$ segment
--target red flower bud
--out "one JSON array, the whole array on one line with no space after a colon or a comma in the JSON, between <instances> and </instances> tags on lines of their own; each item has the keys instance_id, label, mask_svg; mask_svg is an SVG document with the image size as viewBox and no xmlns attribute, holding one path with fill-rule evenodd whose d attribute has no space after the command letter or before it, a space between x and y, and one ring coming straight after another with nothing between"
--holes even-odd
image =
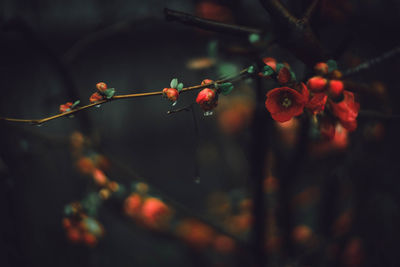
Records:
<instances>
[{"instance_id":1,"label":"red flower bud","mask_svg":"<svg viewBox=\"0 0 400 267\"><path fill-rule=\"evenodd\" d=\"M341 102L337 103L330 101L331 110L334 115L334 116L338 118L343 127L349 131L354 131L357 127L357 122L356 118L357 118L360 107L359 103L355 101L353 93L348 91L343 91L344 95L344 98Z\"/></svg>"},{"instance_id":2,"label":"red flower bud","mask_svg":"<svg viewBox=\"0 0 400 267\"><path fill-rule=\"evenodd\" d=\"M61 114L62 113L69 111L71 107L73 104L72 102L68 102L65 104L60 105L59 109Z\"/></svg>"},{"instance_id":3,"label":"red flower bud","mask_svg":"<svg viewBox=\"0 0 400 267\"><path fill-rule=\"evenodd\" d=\"M324 75L328 74L328 72L329 68L327 64L323 62L318 62L320 63L317 63L314 67L315 72L319 75Z\"/></svg>"},{"instance_id":4,"label":"red flower bud","mask_svg":"<svg viewBox=\"0 0 400 267\"><path fill-rule=\"evenodd\" d=\"M103 92L107 90L107 86L106 83L102 82L100 82L96 84L96 88L101 92Z\"/></svg>"},{"instance_id":5,"label":"red flower bud","mask_svg":"<svg viewBox=\"0 0 400 267\"><path fill-rule=\"evenodd\" d=\"M328 80L319 76L314 76L308 80L307 85L310 90L311 91L317 93L324 91L326 87Z\"/></svg>"},{"instance_id":6,"label":"red flower bud","mask_svg":"<svg viewBox=\"0 0 400 267\"><path fill-rule=\"evenodd\" d=\"M202 81L201 84L201 85L210 84L208 83L213 83L214 81L210 79L206 79Z\"/></svg>"},{"instance_id":7,"label":"red flower bud","mask_svg":"<svg viewBox=\"0 0 400 267\"><path fill-rule=\"evenodd\" d=\"M217 106L217 96L214 90L207 88L206 88L199 92L199 93L196 99L196 101L204 111L209 111L213 109Z\"/></svg>"},{"instance_id":8,"label":"red flower bud","mask_svg":"<svg viewBox=\"0 0 400 267\"><path fill-rule=\"evenodd\" d=\"M278 82L282 85L283 85L289 82L291 78L291 76L290 72L287 67L282 67L284 68L281 68L278 74Z\"/></svg>"},{"instance_id":9,"label":"red flower bud","mask_svg":"<svg viewBox=\"0 0 400 267\"><path fill-rule=\"evenodd\" d=\"M262 59L264 63L270 67L275 71L276 71L276 59L270 57L266 57Z\"/></svg>"},{"instance_id":10,"label":"red flower bud","mask_svg":"<svg viewBox=\"0 0 400 267\"><path fill-rule=\"evenodd\" d=\"M97 92L96 92L92 94L90 98L90 102L93 103L103 100L103 96L101 95Z\"/></svg>"},{"instance_id":11,"label":"red flower bud","mask_svg":"<svg viewBox=\"0 0 400 267\"><path fill-rule=\"evenodd\" d=\"M331 96L336 97L342 94L344 89L344 85L342 81L336 80L330 80L328 87L328 90Z\"/></svg>"},{"instance_id":12,"label":"red flower bud","mask_svg":"<svg viewBox=\"0 0 400 267\"><path fill-rule=\"evenodd\" d=\"M164 88L163 91L163 96L167 98L172 102L176 102L179 96L179 93L177 89L173 88Z\"/></svg>"}]
</instances>

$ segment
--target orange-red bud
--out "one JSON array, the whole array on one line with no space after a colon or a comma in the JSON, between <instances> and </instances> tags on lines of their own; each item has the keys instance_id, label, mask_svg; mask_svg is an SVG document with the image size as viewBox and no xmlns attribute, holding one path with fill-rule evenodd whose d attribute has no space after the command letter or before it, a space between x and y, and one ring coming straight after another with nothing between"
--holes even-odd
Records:
<instances>
[{"instance_id":1,"label":"orange-red bud","mask_svg":"<svg viewBox=\"0 0 400 267\"><path fill-rule=\"evenodd\" d=\"M96 88L101 92L103 92L107 90L107 86L106 83L102 82L100 82L96 84Z\"/></svg>"},{"instance_id":2,"label":"orange-red bud","mask_svg":"<svg viewBox=\"0 0 400 267\"><path fill-rule=\"evenodd\" d=\"M307 85L310 91L314 92L315 93L321 92L325 90L328 80L324 78L319 76L314 76L308 80Z\"/></svg>"}]
</instances>

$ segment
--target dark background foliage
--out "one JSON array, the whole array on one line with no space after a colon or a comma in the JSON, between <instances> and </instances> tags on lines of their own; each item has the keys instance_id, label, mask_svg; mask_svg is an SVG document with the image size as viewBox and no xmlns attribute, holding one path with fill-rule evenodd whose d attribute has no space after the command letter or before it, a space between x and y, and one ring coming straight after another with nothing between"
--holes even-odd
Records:
<instances>
[{"instance_id":1,"label":"dark background foliage","mask_svg":"<svg viewBox=\"0 0 400 267\"><path fill-rule=\"evenodd\" d=\"M62 118L38 127L0 122L0 172L1 250L2 266L188 266L192 264L190 255L181 243L151 235L107 209L101 211L100 217L106 228L107 234L96 249L90 249L69 244L61 226L64 204L82 197L87 191L87 182L76 171L68 146L68 136L77 129L95 138L98 150L123 165L133 169L174 199L183 203L196 213L204 213L205 196L210 192L249 188L250 148L252 138L248 129L236 136L227 136L219 130L215 117L202 117L200 109L196 108L199 120L200 140L198 156L195 152L193 123L190 114L183 112L173 116L165 114L170 104L158 97L118 101L80 114L73 119ZM204 78L217 76L214 69L199 71L189 70L184 67L188 59L207 55L207 44L216 38L220 44L238 43L243 44L246 40L223 34L204 34L193 28L164 21L163 7L194 13L196 1L173 0L118 1L44 1L2 0L0 4L0 75L1 79L0 116L25 118L40 118L55 113L62 102L78 99L86 102L98 81L105 81L117 89L118 94L159 90L167 86L172 77L177 77L187 85L197 84ZM303 186L318 185L321 189L321 202L312 212L318 233L322 236L328 232L330 223L337 214L338 206L353 206L357 214L351 232L362 239L366 257L364 266L396 266L399 243L399 137L400 133L399 120L383 120L385 138L369 141L364 134L372 119L360 117L359 128L351 137L351 144L345 152L323 157L306 157L291 184L294 192ZM344 44L344 52L365 59L376 57L398 45L400 2L391 0L379 1L329 1L330 2L350 2L354 8L341 20L320 19L317 32L324 44L332 51ZM396 57L354 76L354 80L367 84L378 81L384 82L389 96L388 102L383 103L371 97L361 97L361 109L389 111L400 115L398 82L399 58ZM271 22L267 13L256 0L238 1L219 1L231 8L236 24L268 29ZM277 57L292 64L301 76L305 66L286 50L275 47L263 54ZM78 50L71 50L77 41L117 23L118 30L106 31L104 36ZM243 67L251 63L252 59L226 53L222 57ZM199 160L201 183L196 185L193 181L196 156ZM347 183L351 189L351 196L338 205L344 194L339 187ZM284 1L296 12L301 13L303 1ZM291 167L285 165L285 155L280 155L277 170ZM196 94L187 93L180 104L190 103ZM341 56L338 63L345 69L349 66L345 56ZM280 146L273 138L272 146Z\"/></svg>"}]
</instances>

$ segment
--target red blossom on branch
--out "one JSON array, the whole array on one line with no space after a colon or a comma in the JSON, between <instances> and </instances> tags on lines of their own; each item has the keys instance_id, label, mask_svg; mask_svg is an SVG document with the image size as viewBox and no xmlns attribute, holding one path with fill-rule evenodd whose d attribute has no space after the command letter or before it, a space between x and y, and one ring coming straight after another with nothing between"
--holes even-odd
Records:
<instances>
[{"instance_id":1,"label":"red blossom on branch","mask_svg":"<svg viewBox=\"0 0 400 267\"><path fill-rule=\"evenodd\" d=\"M349 131L354 131L357 127L357 122L356 118L357 118L360 107L359 103L355 101L353 92L348 91L344 91L343 94L344 94L344 98L341 102L337 103L333 102L334 101L330 100L330 105L333 115L338 118L343 127Z\"/></svg>"},{"instance_id":2,"label":"red blossom on branch","mask_svg":"<svg viewBox=\"0 0 400 267\"><path fill-rule=\"evenodd\" d=\"M196 101L204 111L209 111L213 109L217 106L218 102L217 99L217 95L215 91L209 88L204 88L206 89L201 90L198 95L196 99Z\"/></svg>"},{"instance_id":3,"label":"red blossom on branch","mask_svg":"<svg viewBox=\"0 0 400 267\"><path fill-rule=\"evenodd\" d=\"M289 121L292 117L297 116L303 113L304 107L308 99L309 93L307 87L301 82L301 93L293 89L288 87L284 87L276 88L272 90L267 93L267 99L265 105L269 112L270 112L273 119L279 122L284 122Z\"/></svg>"},{"instance_id":4,"label":"red blossom on branch","mask_svg":"<svg viewBox=\"0 0 400 267\"><path fill-rule=\"evenodd\" d=\"M72 102L67 102L67 103L60 105L59 111L61 112L59 113L62 113L70 111L73 104Z\"/></svg>"},{"instance_id":5,"label":"red blossom on branch","mask_svg":"<svg viewBox=\"0 0 400 267\"><path fill-rule=\"evenodd\" d=\"M96 92L92 94L89 100L90 100L91 103L94 103L100 101L104 99L104 97L97 92Z\"/></svg>"},{"instance_id":6,"label":"red blossom on branch","mask_svg":"<svg viewBox=\"0 0 400 267\"><path fill-rule=\"evenodd\" d=\"M177 89L173 88L164 88L162 92L163 92L163 96L170 100L172 102L176 102L179 96L179 93Z\"/></svg>"}]
</instances>

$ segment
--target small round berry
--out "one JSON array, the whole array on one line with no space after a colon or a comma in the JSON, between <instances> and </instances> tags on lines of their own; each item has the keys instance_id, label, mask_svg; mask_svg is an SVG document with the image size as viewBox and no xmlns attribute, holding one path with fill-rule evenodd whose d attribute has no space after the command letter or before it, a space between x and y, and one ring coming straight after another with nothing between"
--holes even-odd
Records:
<instances>
[{"instance_id":1,"label":"small round berry","mask_svg":"<svg viewBox=\"0 0 400 267\"><path fill-rule=\"evenodd\" d=\"M310 91L314 92L315 93L321 92L325 90L328 80L324 78L319 76L314 76L308 80L307 85Z\"/></svg>"}]
</instances>

